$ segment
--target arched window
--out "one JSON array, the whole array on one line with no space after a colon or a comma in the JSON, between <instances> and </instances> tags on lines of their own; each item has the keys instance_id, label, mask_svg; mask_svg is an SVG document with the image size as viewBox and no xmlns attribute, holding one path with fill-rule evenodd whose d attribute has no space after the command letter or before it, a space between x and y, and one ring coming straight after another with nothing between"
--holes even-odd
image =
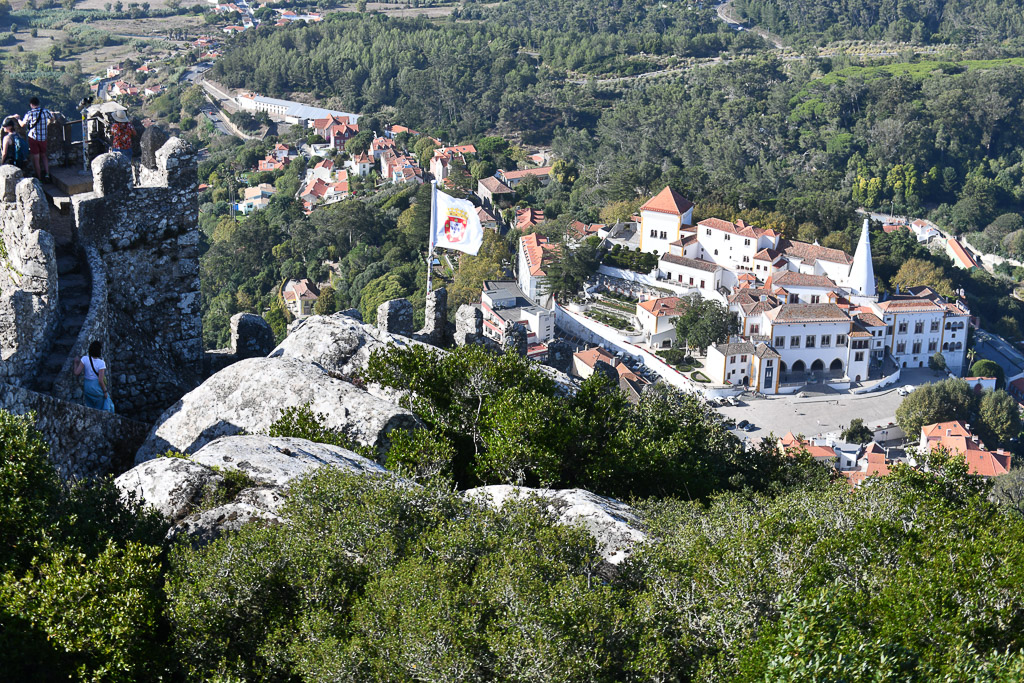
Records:
<instances>
[{"instance_id":1,"label":"arched window","mask_svg":"<svg viewBox=\"0 0 1024 683\"><path fill-rule=\"evenodd\" d=\"M949 350L949 344L948 342L944 342L942 347L943 351L945 351Z\"/></svg>"}]
</instances>

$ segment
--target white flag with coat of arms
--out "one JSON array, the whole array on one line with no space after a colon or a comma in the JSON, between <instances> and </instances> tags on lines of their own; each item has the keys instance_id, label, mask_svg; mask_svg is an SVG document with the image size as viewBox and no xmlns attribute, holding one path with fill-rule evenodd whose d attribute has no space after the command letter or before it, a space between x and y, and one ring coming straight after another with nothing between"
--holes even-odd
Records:
<instances>
[{"instance_id":1,"label":"white flag with coat of arms","mask_svg":"<svg viewBox=\"0 0 1024 683\"><path fill-rule=\"evenodd\" d=\"M432 246L458 250L473 255L477 254L483 242L483 228L476 207L469 201L456 198L435 189L432 233Z\"/></svg>"}]
</instances>

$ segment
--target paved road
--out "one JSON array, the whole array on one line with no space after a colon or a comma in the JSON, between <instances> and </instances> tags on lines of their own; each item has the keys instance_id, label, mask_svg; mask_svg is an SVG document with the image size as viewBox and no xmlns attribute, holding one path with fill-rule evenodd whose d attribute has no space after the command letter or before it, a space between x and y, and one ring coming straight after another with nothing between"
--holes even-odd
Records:
<instances>
[{"instance_id":1,"label":"paved road","mask_svg":"<svg viewBox=\"0 0 1024 683\"><path fill-rule=\"evenodd\" d=\"M207 105L202 108L202 110L205 116L211 121L218 132L227 135L232 135L232 133L226 126L215 108L211 105Z\"/></svg>"},{"instance_id":2,"label":"paved road","mask_svg":"<svg viewBox=\"0 0 1024 683\"><path fill-rule=\"evenodd\" d=\"M995 334L980 329L975 331L975 347L980 357L995 361L1002 367L1007 378L1015 376L1024 372L1024 355L1009 342Z\"/></svg>"},{"instance_id":3,"label":"paved road","mask_svg":"<svg viewBox=\"0 0 1024 683\"><path fill-rule=\"evenodd\" d=\"M756 441L772 433L779 438L789 431L809 437L836 432L849 425L851 419L862 418L868 426L875 427L895 422L896 409L904 398L897 393L897 388L907 385L917 386L943 379L938 374L926 369L910 369L902 371L900 382L892 389L866 394L839 394L802 398L791 396L779 396L762 399L742 399L746 406L717 408L720 413L737 421L746 420L753 423L757 429L750 432L737 431L737 435Z\"/></svg>"}]
</instances>

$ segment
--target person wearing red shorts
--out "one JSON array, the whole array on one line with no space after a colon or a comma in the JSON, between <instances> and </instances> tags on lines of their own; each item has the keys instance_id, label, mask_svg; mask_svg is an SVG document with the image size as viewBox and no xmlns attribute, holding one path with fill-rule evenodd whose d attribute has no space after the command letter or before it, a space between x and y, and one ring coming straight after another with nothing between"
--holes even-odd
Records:
<instances>
[{"instance_id":1,"label":"person wearing red shorts","mask_svg":"<svg viewBox=\"0 0 1024 683\"><path fill-rule=\"evenodd\" d=\"M36 97L32 97L30 101L30 110L24 117L20 117L20 124L27 129L29 144L29 150L35 172L37 178L45 182L50 182L50 177L48 167L47 142L47 127L55 118L52 112L40 106L40 100Z\"/></svg>"}]
</instances>

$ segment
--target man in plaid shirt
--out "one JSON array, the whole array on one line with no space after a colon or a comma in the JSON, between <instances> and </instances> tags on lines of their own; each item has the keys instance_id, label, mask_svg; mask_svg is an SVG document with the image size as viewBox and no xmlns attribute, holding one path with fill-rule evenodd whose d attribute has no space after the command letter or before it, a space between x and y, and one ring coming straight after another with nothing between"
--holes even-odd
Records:
<instances>
[{"instance_id":1,"label":"man in plaid shirt","mask_svg":"<svg viewBox=\"0 0 1024 683\"><path fill-rule=\"evenodd\" d=\"M30 111L24 116L19 119L22 126L27 129L30 154L36 175L41 181L50 182L50 177L48 167L47 142L47 128L50 122L57 119L52 112L40 106L40 100L33 96L30 100ZM40 173L41 165L43 173Z\"/></svg>"}]
</instances>

